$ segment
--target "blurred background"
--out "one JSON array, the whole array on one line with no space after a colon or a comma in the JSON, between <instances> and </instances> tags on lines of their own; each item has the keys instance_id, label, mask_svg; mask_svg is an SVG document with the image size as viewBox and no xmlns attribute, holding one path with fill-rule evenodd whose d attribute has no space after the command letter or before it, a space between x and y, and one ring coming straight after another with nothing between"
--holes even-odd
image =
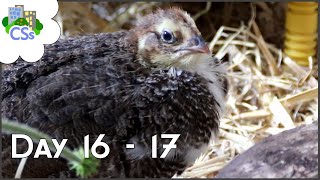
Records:
<instances>
[{"instance_id":1,"label":"blurred background","mask_svg":"<svg viewBox=\"0 0 320 180\"><path fill-rule=\"evenodd\" d=\"M248 24L250 18L254 18L261 31L262 34L266 41L275 45L279 48L283 47L285 13L286 3L274 2L267 3L265 2L245 3L237 2L226 2L222 3L210 2L181 2L177 3L159 2L129 2L125 3L121 2L88 2L84 3L68 2L59 2L59 13L56 19L58 19L63 26L63 35L66 36L83 34L88 33L111 32L123 29L129 29L135 25L137 19L142 16L149 13L158 8L168 8L174 6L180 7L192 15L199 29L206 40L210 41L218 30L223 25L237 28L242 24ZM254 12L256 17L252 17Z\"/></svg>"}]
</instances>

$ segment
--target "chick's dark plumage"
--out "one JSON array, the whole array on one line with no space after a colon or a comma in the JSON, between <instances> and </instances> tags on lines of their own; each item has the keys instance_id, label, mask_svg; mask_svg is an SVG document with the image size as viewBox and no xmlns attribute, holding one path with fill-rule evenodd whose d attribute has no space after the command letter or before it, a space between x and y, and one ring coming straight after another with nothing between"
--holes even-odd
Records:
<instances>
[{"instance_id":1,"label":"chick's dark plumage","mask_svg":"<svg viewBox=\"0 0 320 180\"><path fill-rule=\"evenodd\" d=\"M131 31L69 38L65 40L60 40L54 44L46 46L44 55L40 61L35 63L30 63L20 60L11 65L3 72L2 81L2 116L10 120L26 124L46 133L60 142L63 139L68 139L67 146L73 149L83 146L83 137L90 134L92 144L99 134L105 134L104 140L110 147L110 154L100 162L99 171L92 177L171 177L176 173L180 173L193 162L209 141L214 132L217 132L221 104L208 87L208 83L222 83L216 86L221 87L224 80L221 74L215 73L219 78L217 82L210 82L204 77L194 72L174 67L151 68L142 64L137 58L138 46L138 40L127 39L132 37ZM21 177L75 177L74 172L68 170L66 159L48 159L43 157L36 159L29 157ZM158 134L180 134L176 149L172 149L166 158L151 158L151 136ZM11 139L10 135L3 134L2 138L4 143L2 156L3 167L2 171L4 177L13 177L21 159L11 159ZM18 153L26 150L26 142L18 142ZM158 147L168 143L170 139L158 139ZM135 149L125 149L128 143L135 143ZM219 66L218 62L212 61L211 66ZM163 149L159 148L157 152L162 153Z\"/></svg>"}]
</instances>

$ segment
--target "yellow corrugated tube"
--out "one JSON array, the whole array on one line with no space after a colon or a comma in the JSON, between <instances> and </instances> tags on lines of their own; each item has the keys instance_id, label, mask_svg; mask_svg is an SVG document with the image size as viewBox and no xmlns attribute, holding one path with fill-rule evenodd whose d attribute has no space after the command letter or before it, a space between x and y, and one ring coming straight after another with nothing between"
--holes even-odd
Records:
<instances>
[{"instance_id":1,"label":"yellow corrugated tube","mask_svg":"<svg viewBox=\"0 0 320 180\"><path fill-rule=\"evenodd\" d=\"M316 56L317 39L318 13L317 9L318 7L318 2L289 2L286 14L286 20L285 27L286 25L285 40L285 47L284 51L288 56L294 60L299 64L304 66L308 65L308 56Z\"/></svg>"}]
</instances>

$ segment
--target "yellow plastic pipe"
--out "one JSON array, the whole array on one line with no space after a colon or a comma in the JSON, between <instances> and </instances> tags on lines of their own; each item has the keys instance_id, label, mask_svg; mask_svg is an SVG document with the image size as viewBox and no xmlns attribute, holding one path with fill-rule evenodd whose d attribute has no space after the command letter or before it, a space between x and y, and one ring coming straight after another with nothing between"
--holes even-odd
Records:
<instances>
[{"instance_id":1,"label":"yellow plastic pipe","mask_svg":"<svg viewBox=\"0 0 320 180\"><path fill-rule=\"evenodd\" d=\"M318 2L289 2L286 14L286 21L285 25L286 29L285 36L284 51L288 56L294 60L299 64L304 66L308 65L308 56L316 56L317 39L318 13Z\"/></svg>"}]
</instances>

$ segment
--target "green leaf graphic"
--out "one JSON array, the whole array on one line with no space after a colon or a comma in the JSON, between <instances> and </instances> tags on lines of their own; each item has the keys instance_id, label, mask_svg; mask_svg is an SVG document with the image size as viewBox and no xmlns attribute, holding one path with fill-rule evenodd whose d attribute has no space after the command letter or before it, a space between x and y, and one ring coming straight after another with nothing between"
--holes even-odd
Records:
<instances>
[{"instance_id":1,"label":"green leaf graphic","mask_svg":"<svg viewBox=\"0 0 320 180\"><path fill-rule=\"evenodd\" d=\"M2 25L5 27L8 26L9 23L8 18L9 17L4 17L2 21Z\"/></svg>"}]
</instances>

